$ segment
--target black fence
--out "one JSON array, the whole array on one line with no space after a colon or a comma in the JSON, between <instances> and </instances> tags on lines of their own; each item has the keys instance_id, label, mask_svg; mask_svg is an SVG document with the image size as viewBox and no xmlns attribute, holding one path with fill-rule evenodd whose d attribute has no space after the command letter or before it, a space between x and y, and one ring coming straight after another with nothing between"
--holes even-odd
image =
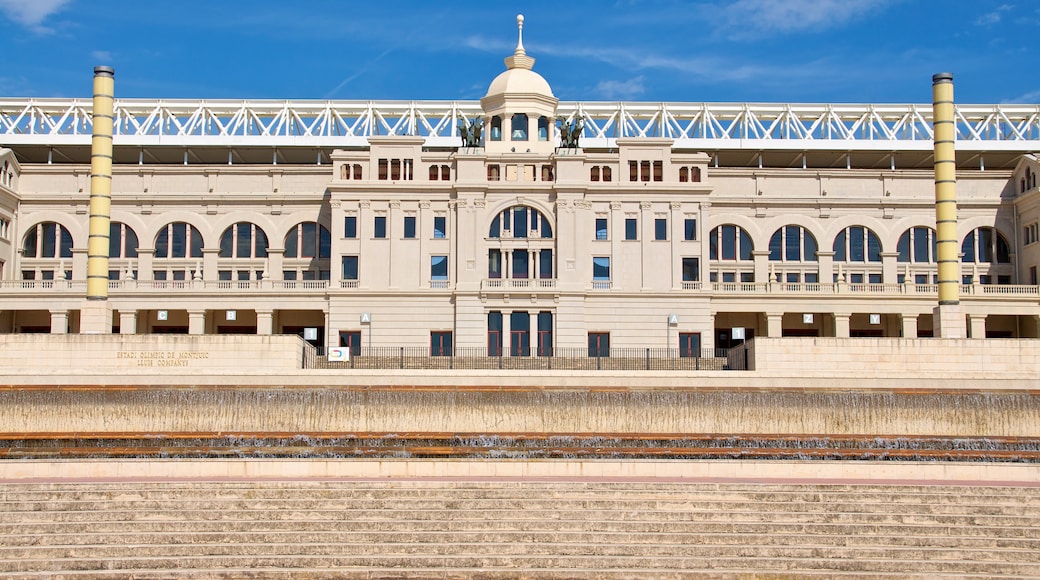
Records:
<instances>
[{"instance_id":1,"label":"black fence","mask_svg":"<svg viewBox=\"0 0 1040 580\"><path fill-rule=\"evenodd\" d=\"M433 369L540 370L737 370L746 368L746 356L732 356L731 349L703 349L699 351L684 351L662 348L612 348L591 352L586 348L554 348L549 356L531 348L512 353L508 348L497 349L490 353L484 348L456 348L449 350L432 351L427 347L370 347L361 349L360 353L351 353L347 361L329 361L326 349L318 349L314 358L307 357L304 364L309 368L332 369Z\"/></svg>"}]
</instances>

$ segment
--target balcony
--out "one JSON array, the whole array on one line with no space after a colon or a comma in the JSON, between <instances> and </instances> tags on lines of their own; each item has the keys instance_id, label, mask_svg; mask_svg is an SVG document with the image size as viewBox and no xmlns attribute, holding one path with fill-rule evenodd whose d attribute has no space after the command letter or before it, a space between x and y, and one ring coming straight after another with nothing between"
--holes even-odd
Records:
<instances>
[{"instance_id":1,"label":"balcony","mask_svg":"<svg viewBox=\"0 0 1040 580\"><path fill-rule=\"evenodd\" d=\"M515 289L518 290L555 290L557 287L557 279L518 279L510 278L508 279L496 278L482 280L482 289L509 290Z\"/></svg>"}]
</instances>

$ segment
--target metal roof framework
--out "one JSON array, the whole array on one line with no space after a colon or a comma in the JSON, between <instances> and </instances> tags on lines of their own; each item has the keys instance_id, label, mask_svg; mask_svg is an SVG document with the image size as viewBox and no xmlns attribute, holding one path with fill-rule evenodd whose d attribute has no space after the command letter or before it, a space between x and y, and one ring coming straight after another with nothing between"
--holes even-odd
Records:
<instances>
[{"instance_id":1,"label":"metal roof framework","mask_svg":"<svg viewBox=\"0 0 1040 580\"><path fill-rule=\"evenodd\" d=\"M924 151L932 149L931 104L632 103L624 102L563 102L557 112L568 120L583 119L582 147L615 148L620 137L662 137L672 139L677 149L705 150L794 151ZM115 101L115 145L147 147L366 147L370 136L393 135L423 136L428 147L460 147L457 123L484 115L477 101L283 101L261 100L160 100L124 99ZM0 99L0 144L7 146L28 145L57 147L90 144L92 102L84 99ZM955 115L959 151L1023 152L1040 150L1040 105L981 105L957 104Z\"/></svg>"}]
</instances>

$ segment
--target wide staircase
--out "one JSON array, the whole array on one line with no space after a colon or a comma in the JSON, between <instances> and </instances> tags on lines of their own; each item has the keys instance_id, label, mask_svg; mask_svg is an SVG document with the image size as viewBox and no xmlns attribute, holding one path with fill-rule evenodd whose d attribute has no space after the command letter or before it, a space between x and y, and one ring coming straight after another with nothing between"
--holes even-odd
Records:
<instances>
[{"instance_id":1,"label":"wide staircase","mask_svg":"<svg viewBox=\"0 0 1040 580\"><path fill-rule=\"evenodd\" d=\"M786 485L647 482L530 481L394 481L378 482L233 482L0 484L0 577L39 578L330 578L666 578L933 577L1040 578L1040 487L891 486L887 485Z\"/></svg>"}]
</instances>

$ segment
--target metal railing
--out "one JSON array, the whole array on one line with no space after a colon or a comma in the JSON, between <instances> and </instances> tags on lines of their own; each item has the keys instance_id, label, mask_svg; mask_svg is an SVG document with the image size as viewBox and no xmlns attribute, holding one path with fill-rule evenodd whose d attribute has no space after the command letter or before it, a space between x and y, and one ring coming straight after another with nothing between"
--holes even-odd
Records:
<instances>
[{"instance_id":1,"label":"metal railing","mask_svg":"<svg viewBox=\"0 0 1040 580\"><path fill-rule=\"evenodd\" d=\"M434 351L427 347L390 346L386 347L362 347L359 354L352 354L347 361L328 361L327 349L319 348L313 369L401 369L424 370L476 369L487 370L607 370L640 371L677 370L687 371L708 370L733 370L729 361L727 349L704 349L689 351L673 348L618 348L591 350L587 348L559 348L540 351L536 348L526 348L513 351L507 348L489 350L481 347L464 347Z\"/></svg>"}]
</instances>

